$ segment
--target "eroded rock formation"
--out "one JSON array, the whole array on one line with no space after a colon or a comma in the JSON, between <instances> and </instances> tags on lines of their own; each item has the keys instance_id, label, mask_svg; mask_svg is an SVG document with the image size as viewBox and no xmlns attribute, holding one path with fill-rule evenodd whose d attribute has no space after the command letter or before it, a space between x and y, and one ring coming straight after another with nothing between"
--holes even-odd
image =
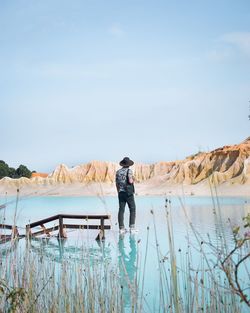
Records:
<instances>
[{"instance_id":1,"label":"eroded rock formation","mask_svg":"<svg viewBox=\"0 0 250 313\"><path fill-rule=\"evenodd\" d=\"M210 178L212 182L218 185L227 182L234 184L243 184L250 183L250 137L239 145L225 146L207 153L203 152L186 158L185 160L172 162L160 162L153 164L140 164L138 163L133 166L134 175L137 182L143 184L151 181L163 184L182 184L193 185L205 181ZM48 177L42 177L38 175L30 179L23 178L19 179L15 179L3 178L0 182L0 184L8 184L18 186L32 184L44 184L42 185L81 183L99 182L113 184L115 177L115 172L119 167L118 163L95 161L89 163L80 165L70 168L63 164L59 165Z\"/></svg>"}]
</instances>

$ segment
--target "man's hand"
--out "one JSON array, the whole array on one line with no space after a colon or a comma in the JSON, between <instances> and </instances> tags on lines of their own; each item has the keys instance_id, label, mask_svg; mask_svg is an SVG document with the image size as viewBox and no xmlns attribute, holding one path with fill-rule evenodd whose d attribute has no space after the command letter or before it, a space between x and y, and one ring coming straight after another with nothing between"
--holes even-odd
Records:
<instances>
[{"instance_id":1,"label":"man's hand","mask_svg":"<svg viewBox=\"0 0 250 313\"><path fill-rule=\"evenodd\" d=\"M134 182L134 177L130 178L129 176L129 180L128 178L130 184L133 184Z\"/></svg>"}]
</instances>

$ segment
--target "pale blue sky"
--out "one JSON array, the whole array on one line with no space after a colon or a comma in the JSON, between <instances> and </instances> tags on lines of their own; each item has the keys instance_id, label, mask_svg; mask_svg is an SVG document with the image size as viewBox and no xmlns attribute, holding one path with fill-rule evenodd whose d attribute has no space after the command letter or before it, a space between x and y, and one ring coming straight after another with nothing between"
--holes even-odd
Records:
<instances>
[{"instance_id":1,"label":"pale blue sky","mask_svg":"<svg viewBox=\"0 0 250 313\"><path fill-rule=\"evenodd\" d=\"M228 0L192 1L156 1L135 0L131 1L77 0L15 0L0 0L0 54L1 158L14 168L21 163L36 171L52 171L57 164L64 163L70 166L94 160L118 161L127 155L138 162L152 162L182 159L200 149L206 151L225 144L239 143L250 135L249 107L250 91L250 0L240 1Z\"/></svg>"}]
</instances>

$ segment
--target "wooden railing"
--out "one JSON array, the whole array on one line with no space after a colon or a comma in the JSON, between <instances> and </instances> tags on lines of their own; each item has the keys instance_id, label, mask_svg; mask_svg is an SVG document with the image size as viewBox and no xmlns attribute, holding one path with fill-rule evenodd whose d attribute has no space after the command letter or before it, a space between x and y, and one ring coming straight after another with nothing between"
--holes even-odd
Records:
<instances>
[{"instance_id":1,"label":"wooden railing","mask_svg":"<svg viewBox=\"0 0 250 313\"><path fill-rule=\"evenodd\" d=\"M65 229L96 229L101 230L95 240L101 240L105 239L105 230L111 229L111 225L105 225L105 220L110 219L110 215L87 215L65 214L59 214L26 225L26 236L29 237L35 236L43 234L50 236L53 231L59 230L58 237L61 238L67 238L67 233L66 235ZM83 221L88 223L86 224L65 224L63 219L79 219ZM44 224L58 220L58 224L52 227L46 228ZM99 220L101 224L97 225L88 224L89 220ZM32 233L32 228L36 227L39 226L43 229Z\"/></svg>"},{"instance_id":2,"label":"wooden railing","mask_svg":"<svg viewBox=\"0 0 250 313\"><path fill-rule=\"evenodd\" d=\"M20 237L19 236L19 234L17 226L10 225L6 224L0 224L0 229L7 230L11 230L11 234L0 234L0 243L3 243L12 239Z\"/></svg>"}]
</instances>

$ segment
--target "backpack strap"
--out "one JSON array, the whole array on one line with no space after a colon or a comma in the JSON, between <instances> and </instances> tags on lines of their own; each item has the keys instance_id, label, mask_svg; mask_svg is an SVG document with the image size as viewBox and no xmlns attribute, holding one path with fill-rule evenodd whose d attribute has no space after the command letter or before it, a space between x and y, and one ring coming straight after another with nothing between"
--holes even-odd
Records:
<instances>
[{"instance_id":1,"label":"backpack strap","mask_svg":"<svg viewBox=\"0 0 250 313\"><path fill-rule=\"evenodd\" d=\"M129 181L129 177L128 176L129 172L129 168L128 167L126 178L126 183L129 184L130 184Z\"/></svg>"}]
</instances>

